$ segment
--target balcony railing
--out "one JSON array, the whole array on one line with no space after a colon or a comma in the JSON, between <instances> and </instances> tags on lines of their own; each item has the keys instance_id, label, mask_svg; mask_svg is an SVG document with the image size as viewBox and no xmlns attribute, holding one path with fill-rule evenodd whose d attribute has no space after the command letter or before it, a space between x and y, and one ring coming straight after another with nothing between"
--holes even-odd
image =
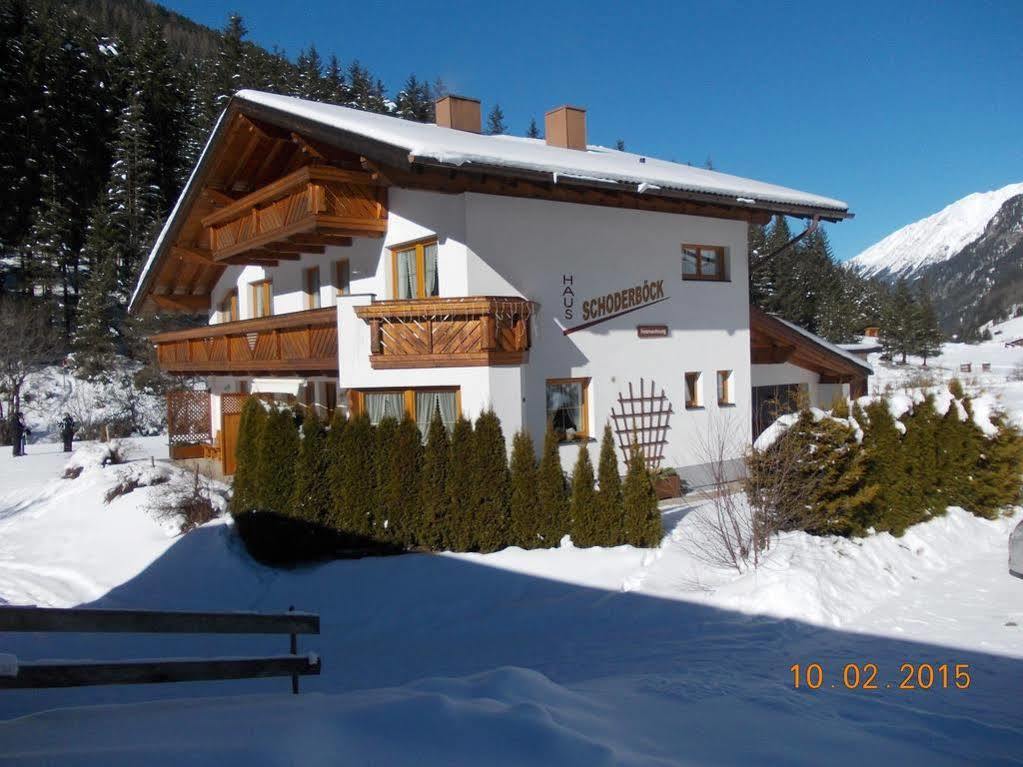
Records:
<instances>
[{"instance_id":1,"label":"balcony railing","mask_svg":"<svg viewBox=\"0 0 1023 767\"><path fill-rule=\"evenodd\" d=\"M515 297L465 297L382 301L355 308L356 314L370 325L371 366L375 369L516 365L526 361L530 344L530 319L533 313L533 304L526 299Z\"/></svg>"},{"instance_id":2,"label":"balcony railing","mask_svg":"<svg viewBox=\"0 0 1023 767\"><path fill-rule=\"evenodd\" d=\"M313 165L304 167L236 201L204 218L201 224L209 230L210 246L214 260L244 262L252 259L280 257L275 245L308 242L311 235L380 237L387 229L386 189L372 181L369 174Z\"/></svg>"},{"instance_id":3,"label":"balcony railing","mask_svg":"<svg viewBox=\"0 0 1023 767\"><path fill-rule=\"evenodd\" d=\"M162 369L173 374L206 375L239 374L255 375L276 374L312 375L320 374L338 375L337 311L334 306L258 319L230 322L155 335L150 338L156 348L158 362Z\"/></svg>"}]
</instances>

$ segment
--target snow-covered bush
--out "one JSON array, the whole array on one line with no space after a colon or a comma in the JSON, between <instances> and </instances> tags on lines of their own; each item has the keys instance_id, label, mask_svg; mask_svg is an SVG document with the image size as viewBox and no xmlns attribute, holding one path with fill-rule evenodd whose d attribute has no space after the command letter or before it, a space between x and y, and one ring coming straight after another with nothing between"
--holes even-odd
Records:
<instances>
[{"instance_id":1,"label":"snow-covered bush","mask_svg":"<svg viewBox=\"0 0 1023 767\"><path fill-rule=\"evenodd\" d=\"M111 440L107 442L96 442L83 445L74 451L64 467L62 478L71 479L78 478L85 470L126 463L132 447L131 443L123 440Z\"/></svg>"},{"instance_id":2,"label":"snow-covered bush","mask_svg":"<svg viewBox=\"0 0 1023 767\"><path fill-rule=\"evenodd\" d=\"M884 397L863 397L855 403L849 418L842 419L815 409L782 417L758 439L748 464L749 478L759 489L748 491L752 502L770 516L776 514L777 502L764 504L764 498L780 498L795 517L778 525L779 529L800 529L815 534L859 535L871 530L901 535L909 526L944 513L949 506L959 506L989 519L1020 500L1023 469L1023 436L986 395L970 399L955 379L948 387L893 393ZM784 478L775 465L781 452L794 451L803 457L797 484L805 498L785 499L791 491L791 478Z\"/></svg>"},{"instance_id":3,"label":"snow-covered bush","mask_svg":"<svg viewBox=\"0 0 1023 767\"><path fill-rule=\"evenodd\" d=\"M160 518L178 522L182 534L213 520L227 511L227 492L224 486L202 475L197 468L191 472L174 471L166 488L154 497L149 510Z\"/></svg>"},{"instance_id":4,"label":"snow-covered bush","mask_svg":"<svg viewBox=\"0 0 1023 767\"><path fill-rule=\"evenodd\" d=\"M104 501L108 504L117 498L128 494L141 487L146 487L164 484L170 480L171 474L170 468L164 464L136 464L127 464L118 471L118 478L116 484L105 492Z\"/></svg>"}]
</instances>

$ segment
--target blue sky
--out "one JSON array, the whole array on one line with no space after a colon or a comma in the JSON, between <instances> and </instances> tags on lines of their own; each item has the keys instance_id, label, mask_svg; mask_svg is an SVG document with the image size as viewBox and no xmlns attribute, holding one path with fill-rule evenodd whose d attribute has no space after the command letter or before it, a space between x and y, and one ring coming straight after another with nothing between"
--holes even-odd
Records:
<instances>
[{"instance_id":1,"label":"blue sky","mask_svg":"<svg viewBox=\"0 0 1023 767\"><path fill-rule=\"evenodd\" d=\"M484 110L499 102L512 133L524 134L533 115L541 125L545 110L566 102L587 107L589 142L610 145L622 137L630 151L701 165L709 156L717 169L847 200L857 218L828 228L837 257L846 259L901 226L922 217L967 194L1023 180L1023 1L803 3L495 2L488 0L426 4L394 0L384 3L320 0L286 3L275 0L162 0L163 4L207 25L221 27L231 9L242 13L251 39L267 46L279 45L292 57L312 42L324 56L334 52L345 62L357 57L395 92L410 72L428 80L440 75L452 91L482 99Z\"/></svg>"}]
</instances>

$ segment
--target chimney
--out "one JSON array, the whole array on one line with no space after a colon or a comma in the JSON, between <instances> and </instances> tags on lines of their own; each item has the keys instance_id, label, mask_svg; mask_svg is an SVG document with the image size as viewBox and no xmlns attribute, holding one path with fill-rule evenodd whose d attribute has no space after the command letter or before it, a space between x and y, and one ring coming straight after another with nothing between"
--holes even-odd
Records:
<instances>
[{"instance_id":1,"label":"chimney","mask_svg":"<svg viewBox=\"0 0 1023 767\"><path fill-rule=\"evenodd\" d=\"M453 95L447 95L435 101L435 119L438 126L450 128L479 134L481 130L481 110L479 100Z\"/></svg>"},{"instance_id":2,"label":"chimney","mask_svg":"<svg viewBox=\"0 0 1023 767\"><path fill-rule=\"evenodd\" d=\"M547 145L586 151L587 146L586 137L586 111L582 108L565 105L549 111L545 114L545 136Z\"/></svg>"}]
</instances>

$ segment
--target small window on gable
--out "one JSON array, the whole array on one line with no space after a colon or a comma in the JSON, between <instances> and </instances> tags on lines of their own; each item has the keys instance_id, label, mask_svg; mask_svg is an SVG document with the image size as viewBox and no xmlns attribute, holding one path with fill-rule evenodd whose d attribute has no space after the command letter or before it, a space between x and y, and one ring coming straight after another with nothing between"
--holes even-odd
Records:
<instances>
[{"instance_id":1,"label":"small window on gable","mask_svg":"<svg viewBox=\"0 0 1023 767\"><path fill-rule=\"evenodd\" d=\"M702 407L701 385L702 377L699 372L685 372L685 405L686 409L697 409Z\"/></svg>"},{"instance_id":2,"label":"small window on gable","mask_svg":"<svg viewBox=\"0 0 1023 767\"><path fill-rule=\"evenodd\" d=\"M272 304L273 295L272 290L272 282L269 280L263 280L250 283L251 313L252 318L270 317L273 313Z\"/></svg>"},{"instance_id":3,"label":"small window on gable","mask_svg":"<svg viewBox=\"0 0 1023 767\"><path fill-rule=\"evenodd\" d=\"M726 256L724 247L692 244L682 244L682 280L724 281L727 279Z\"/></svg>"},{"instance_id":4,"label":"small window on gable","mask_svg":"<svg viewBox=\"0 0 1023 767\"><path fill-rule=\"evenodd\" d=\"M229 292L221 303L219 309L219 322L231 322L239 320L238 299L238 292L236 288Z\"/></svg>"},{"instance_id":5,"label":"small window on gable","mask_svg":"<svg viewBox=\"0 0 1023 767\"><path fill-rule=\"evenodd\" d=\"M314 266L304 270L304 275L305 309L315 309L320 308L321 304L320 295L320 270L318 266Z\"/></svg>"},{"instance_id":6,"label":"small window on gable","mask_svg":"<svg viewBox=\"0 0 1023 767\"><path fill-rule=\"evenodd\" d=\"M398 247L392 250L392 277L395 299L409 299L439 296L438 252L438 245L435 239Z\"/></svg>"},{"instance_id":7,"label":"small window on gable","mask_svg":"<svg viewBox=\"0 0 1023 767\"><path fill-rule=\"evenodd\" d=\"M733 373L729 370L723 370L717 372L717 397L719 405L734 405L733 379Z\"/></svg>"},{"instance_id":8,"label":"small window on gable","mask_svg":"<svg viewBox=\"0 0 1023 767\"><path fill-rule=\"evenodd\" d=\"M335 262L334 267L334 285L338 296L350 294L350 261L346 258Z\"/></svg>"}]
</instances>

